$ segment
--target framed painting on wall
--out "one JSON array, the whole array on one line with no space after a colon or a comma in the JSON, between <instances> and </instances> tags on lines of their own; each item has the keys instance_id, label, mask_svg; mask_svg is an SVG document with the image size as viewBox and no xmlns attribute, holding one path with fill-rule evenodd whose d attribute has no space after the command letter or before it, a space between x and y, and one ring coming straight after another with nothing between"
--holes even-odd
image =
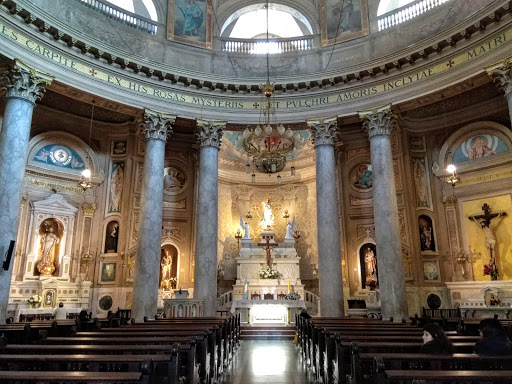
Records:
<instances>
[{"instance_id":1,"label":"framed painting on wall","mask_svg":"<svg viewBox=\"0 0 512 384\"><path fill-rule=\"evenodd\" d=\"M437 260L429 260L423 262L423 271L424 281L429 282L439 282L440 280L439 261Z\"/></svg>"},{"instance_id":2,"label":"framed painting on wall","mask_svg":"<svg viewBox=\"0 0 512 384\"><path fill-rule=\"evenodd\" d=\"M206 0L169 0L168 4L167 39L177 42L196 46L207 49L212 49L212 11L211 2Z\"/></svg>"},{"instance_id":3,"label":"framed painting on wall","mask_svg":"<svg viewBox=\"0 0 512 384\"><path fill-rule=\"evenodd\" d=\"M99 277L99 282L103 284L114 284L116 279L116 263L106 262L101 262L100 264Z\"/></svg>"},{"instance_id":4,"label":"framed painting on wall","mask_svg":"<svg viewBox=\"0 0 512 384\"><path fill-rule=\"evenodd\" d=\"M320 21L322 46L330 45L368 35L369 31L368 11L367 0L320 0Z\"/></svg>"}]
</instances>

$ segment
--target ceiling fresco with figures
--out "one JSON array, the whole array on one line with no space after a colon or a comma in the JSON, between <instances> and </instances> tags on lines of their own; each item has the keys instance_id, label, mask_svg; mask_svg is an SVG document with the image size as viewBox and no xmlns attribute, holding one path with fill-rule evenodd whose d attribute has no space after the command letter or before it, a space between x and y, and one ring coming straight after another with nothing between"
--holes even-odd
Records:
<instances>
[{"instance_id":1,"label":"ceiling fresco with figures","mask_svg":"<svg viewBox=\"0 0 512 384\"><path fill-rule=\"evenodd\" d=\"M225 160L219 165L227 165L233 169L245 172L245 166L247 163L252 164L252 160L245 154L240 152L235 146L236 139L240 132L238 131L226 131L225 130L219 156ZM296 161L314 157L314 150L312 142L310 139L310 134L308 130L298 130L299 134L304 138L305 142L304 146L300 149L296 149L287 156L287 161L297 168L301 168L310 164L309 162L300 162Z\"/></svg>"}]
</instances>

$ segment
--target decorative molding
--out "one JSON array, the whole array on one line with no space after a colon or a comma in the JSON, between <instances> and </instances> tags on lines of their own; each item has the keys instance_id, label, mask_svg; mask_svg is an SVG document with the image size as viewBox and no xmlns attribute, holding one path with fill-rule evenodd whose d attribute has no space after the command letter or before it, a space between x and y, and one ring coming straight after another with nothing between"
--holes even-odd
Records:
<instances>
[{"instance_id":1,"label":"decorative molding","mask_svg":"<svg viewBox=\"0 0 512 384\"><path fill-rule=\"evenodd\" d=\"M390 135L392 130L397 124L397 119L396 115L392 112L390 104L384 106L369 110L358 112L360 118L363 122L363 127L367 133L370 139L378 135Z\"/></svg>"},{"instance_id":2,"label":"decorative molding","mask_svg":"<svg viewBox=\"0 0 512 384\"><path fill-rule=\"evenodd\" d=\"M336 140L339 135L337 124L337 117L330 117L323 119L317 119L307 120L306 122L311 132L311 137L315 148L316 146L323 145L331 145L333 146Z\"/></svg>"},{"instance_id":3,"label":"decorative molding","mask_svg":"<svg viewBox=\"0 0 512 384\"><path fill-rule=\"evenodd\" d=\"M227 122L223 121L210 121L198 119L197 122L197 128L196 139L199 146L202 147L210 146L219 149L221 145L223 133Z\"/></svg>"},{"instance_id":4,"label":"decorative molding","mask_svg":"<svg viewBox=\"0 0 512 384\"><path fill-rule=\"evenodd\" d=\"M6 91L6 99L13 98L23 99L35 105L35 102L40 99L45 91L45 87L53 81L54 77L48 74L39 71L23 63L19 60L15 60L11 67L0 70L0 80L2 84L1 89Z\"/></svg>"},{"instance_id":5,"label":"decorative molding","mask_svg":"<svg viewBox=\"0 0 512 384\"><path fill-rule=\"evenodd\" d=\"M173 133L172 129L172 125L175 121L177 115L173 115L162 112L155 111L150 109L144 109L144 121L140 123L141 135L147 140L151 139L160 140L166 142L168 137Z\"/></svg>"},{"instance_id":6,"label":"decorative molding","mask_svg":"<svg viewBox=\"0 0 512 384\"><path fill-rule=\"evenodd\" d=\"M96 204L94 203L83 203L82 206L83 215L86 216L93 216L96 209Z\"/></svg>"}]
</instances>

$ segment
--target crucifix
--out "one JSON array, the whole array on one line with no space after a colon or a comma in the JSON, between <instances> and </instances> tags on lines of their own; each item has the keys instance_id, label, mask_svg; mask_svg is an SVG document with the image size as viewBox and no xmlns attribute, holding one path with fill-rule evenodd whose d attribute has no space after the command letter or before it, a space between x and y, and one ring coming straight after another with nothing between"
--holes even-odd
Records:
<instances>
[{"instance_id":1,"label":"crucifix","mask_svg":"<svg viewBox=\"0 0 512 384\"><path fill-rule=\"evenodd\" d=\"M278 244L274 242L272 243L270 243L271 236L264 236L264 240L265 238L266 242L261 242L257 244L259 246L263 248L266 252L266 256L267 266L271 267L270 266L270 260L271 256L270 251L274 248L278 246Z\"/></svg>"},{"instance_id":2,"label":"crucifix","mask_svg":"<svg viewBox=\"0 0 512 384\"><path fill-rule=\"evenodd\" d=\"M485 237L485 244L489 254L489 265L492 269L496 267L495 252L496 239L491 228L491 221L497 217L502 217L506 215L506 212L491 213L491 210L488 204L485 202L481 209L485 212L482 215L470 216L469 219L479 224L484 233Z\"/></svg>"}]
</instances>

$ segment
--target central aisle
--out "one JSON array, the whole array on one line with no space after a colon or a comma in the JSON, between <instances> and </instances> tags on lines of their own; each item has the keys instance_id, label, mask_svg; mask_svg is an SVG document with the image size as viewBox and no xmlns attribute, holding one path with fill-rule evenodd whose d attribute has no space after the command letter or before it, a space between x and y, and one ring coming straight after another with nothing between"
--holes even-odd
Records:
<instances>
[{"instance_id":1,"label":"central aisle","mask_svg":"<svg viewBox=\"0 0 512 384\"><path fill-rule=\"evenodd\" d=\"M222 376L219 383L226 384L249 384L256 383L279 384L304 384L313 383L314 379L311 377L303 364L299 349L295 346L291 340L242 340L239 349L235 354L235 357Z\"/></svg>"}]
</instances>

